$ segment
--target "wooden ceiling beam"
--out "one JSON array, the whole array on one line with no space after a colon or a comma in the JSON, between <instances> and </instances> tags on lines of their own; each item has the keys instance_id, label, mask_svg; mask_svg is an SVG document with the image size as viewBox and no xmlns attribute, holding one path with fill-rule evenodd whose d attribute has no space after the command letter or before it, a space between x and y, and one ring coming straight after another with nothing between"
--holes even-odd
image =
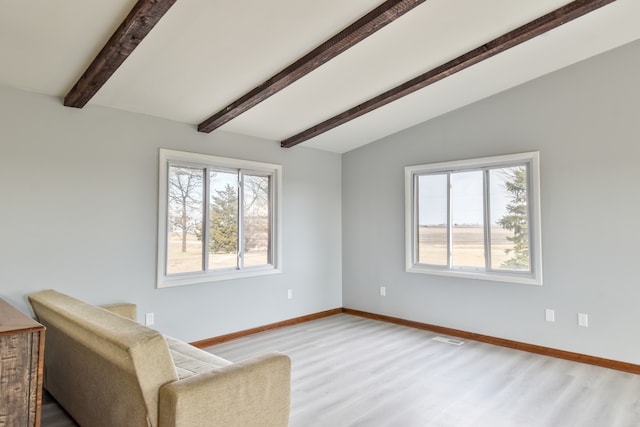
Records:
<instances>
[{"instance_id":1,"label":"wooden ceiling beam","mask_svg":"<svg viewBox=\"0 0 640 427\"><path fill-rule=\"evenodd\" d=\"M388 0L383 3L305 55L281 71L208 118L198 125L198 131L209 133L268 98L335 57L406 13L424 2L426 0Z\"/></svg>"},{"instance_id":2,"label":"wooden ceiling beam","mask_svg":"<svg viewBox=\"0 0 640 427\"><path fill-rule=\"evenodd\" d=\"M176 1L177 0L139 0L124 20L73 87L64 98L64 106L82 108L108 80L122 64Z\"/></svg>"},{"instance_id":3,"label":"wooden ceiling beam","mask_svg":"<svg viewBox=\"0 0 640 427\"><path fill-rule=\"evenodd\" d=\"M421 89L493 56L562 25L610 3L617 0L576 0L524 25L501 36L448 62L383 93L282 141L281 146L287 148L292 147L337 127L374 110Z\"/></svg>"}]
</instances>

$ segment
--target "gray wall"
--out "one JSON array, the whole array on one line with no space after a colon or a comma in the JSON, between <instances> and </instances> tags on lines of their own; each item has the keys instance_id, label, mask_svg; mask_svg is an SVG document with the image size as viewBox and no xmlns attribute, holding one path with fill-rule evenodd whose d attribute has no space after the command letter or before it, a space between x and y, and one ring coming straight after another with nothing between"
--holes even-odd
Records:
<instances>
[{"instance_id":1,"label":"gray wall","mask_svg":"<svg viewBox=\"0 0 640 427\"><path fill-rule=\"evenodd\" d=\"M640 202L638 187L640 180L640 42L636 42L430 121L343 155L343 300L346 307L632 363L640 363L636 330L640 324L640 285L636 269L640 253ZM541 190L544 287L515 285L405 273L404 268L404 206L403 167L411 165L537 150L541 152ZM577 327L577 312L589 314L589 328ZM544 308L556 309L556 323L544 322ZM379 296L379 286L387 286L387 297Z\"/></svg>"},{"instance_id":2,"label":"gray wall","mask_svg":"<svg viewBox=\"0 0 640 427\"><path fill-rule=\"evenodd\" d=\"M195 132L194 127L146 116L93 107L77 110L62 107L60 100L0 86L0 225L0 296L27 312L26 293L52 287L96 304L129 301L138 303L140 315L154 311L157 329L188 341L197 340L342 306L639 364L634 328L640 323L640 289L635 268L638 256L640 205L638 195L640 143L640 43L635 43L537 80L341 156L301 147L282 151L275 142L218 132L207 135ZM544 287L536 287L404 273L404 209L403 168L407 165L534 150L541 151L541 175ZM279 275L155 290L158 151L160 147L283 164L284 169L283 220L284 272ZM589 313L590 328L577 327L577 312ZM556 309L556 323L544 322L544 308ZM387 286L387 297L379 297L380 285ZM288 288L294 289L294 300L286 300Z\"/></svg>"},{"instance_id":3,"label":"gray wall","mask_svg":"<svg viewBox=\"0 0 640 427\"><path fill-rule=\"evenodd\" d=\"M94 107L79 110L62 107L60 100L0 86L0 243L0 296L27 313L26 294L46 288L53 288L95 304L128 301L138 303L140 321L145 312L155 312L156 329L188 341L198 340L342 306L341 281L341 160L339 155L300 147L283 151L276 142L240 136L217 131L211 134L197 133L195 127L141 115ZM160 147L281 164L283 169L283 274L155 290L158 189L158 151ZM287 300L287 289L293 289L294 299Z\"/></svg>"}]
</instances>

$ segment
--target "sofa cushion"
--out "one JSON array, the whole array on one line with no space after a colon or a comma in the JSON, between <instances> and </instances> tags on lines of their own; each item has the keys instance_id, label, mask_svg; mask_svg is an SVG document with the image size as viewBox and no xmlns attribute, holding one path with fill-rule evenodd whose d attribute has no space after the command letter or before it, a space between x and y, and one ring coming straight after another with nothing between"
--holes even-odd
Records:
<instances>
[{"instance_id":1,"label":"sofa cushion","mask_svg":"<svg viewBox=\"0 0 640 427\"><path fill-rule=\"evenodd\" d=\"M224 359L171 337L165 336L179 379L187 378L199 374L211 371L213 369L231 365L232 363Z\"/></svg>"}]
</instances>

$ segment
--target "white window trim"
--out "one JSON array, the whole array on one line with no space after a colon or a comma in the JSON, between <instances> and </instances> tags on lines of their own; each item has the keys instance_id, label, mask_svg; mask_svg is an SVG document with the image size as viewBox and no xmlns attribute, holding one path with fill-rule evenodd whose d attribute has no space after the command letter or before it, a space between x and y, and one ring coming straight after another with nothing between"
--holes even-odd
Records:
<instances>
[{"instance_id":1,"label":"white window trim","mask_svg":"<svg viewBox=\"0 0 640 427\"><path fill-rule=\"evenodd\" d=\"M407 272L443 276L532 285L542 285L541 213L540 201L539 152L528 152L522 153L456 161L410 166L405 167L405 263ZM444 172L485 167L513 165L517 163L529 163L529 199L531 203L529 210L530 219L529 248L531 259L531 274L525 274L514 272L506 272L486 271L478 272L450 269L442 269L421 265L415 263L416 246L414 229L415 229L417 207L414 188L415 176L422 173Z\"/></svg>"},{"instance_id":2,"label":"white window trim","mask_svg":"<svg viewBox=\"0 0 640 427\"><path fill-rule=\"evenodd\" d=\"M281 205L282 183L282 165L230 158L164 149L160 149L159 158L159 181L157 269L157 288L180 286L267 275L282 273L282 248ZM274 175L273 208L273 227L272 236L273 240L272 257L272 264L268 266L250 267L240 270L216 270L170 275L166 275L167 255L168 188L168 173L170 161L198 165L205 165L233 169L248 169L253 171L270 173Z\"/></svg>"}]
</instances>

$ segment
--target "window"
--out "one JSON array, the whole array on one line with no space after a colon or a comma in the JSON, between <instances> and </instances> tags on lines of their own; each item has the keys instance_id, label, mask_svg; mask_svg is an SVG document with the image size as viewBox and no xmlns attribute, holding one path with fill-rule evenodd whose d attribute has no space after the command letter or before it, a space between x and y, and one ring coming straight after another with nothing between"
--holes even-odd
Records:
<instances>
[{"instance_id":1,"label":"window","mask_svg":"<svg viewBox=\"0 0 640 427\"><path fill-rule=\"evenodd\" d=\"M160 149L158 287L175 286L275 273L280 272L279 199L281 184L281 166L263 163Z\"/></svg>"},{"instance_id":2,"label":"window","mask_svg":"<svg viewBox=\"0 0 640 427\"><path fill-rule=\"evenodd\" d=\"M405 167L406 216L406 267L408 272L452 276L537 285L542 284L539 200L539 153L534 152L519 154Z\"/></svg>"}]
</instances>

